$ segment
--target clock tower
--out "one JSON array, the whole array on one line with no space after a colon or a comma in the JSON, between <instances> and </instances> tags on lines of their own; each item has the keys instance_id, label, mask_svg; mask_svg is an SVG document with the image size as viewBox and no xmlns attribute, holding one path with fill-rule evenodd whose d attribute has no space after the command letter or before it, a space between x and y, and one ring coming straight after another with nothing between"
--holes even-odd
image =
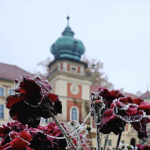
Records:
<instances>
[{"instance_id":1,"label":"clock tower","mask_svg":"<svg viewBox=\"0 0 150 150\"><path fill-rule=\"evenodd\" d=\"M85 48L82 42L81 41L74 38L74 33L71 29L69 25L69 17L67 17L68 24L64 31L62 33L62 37L58 38L56 42L51 46L50 50L52 54L53 54L55 59L49 65L49 70L48 79L53 88L53 93L58 94L60 99L62 103L62 114L61 114L57 116L60 121L66 123L70 121L71 120L76 120L82 123L89 112L89 107L90 83L91 85L90 80L85 73L85 68L86 70L87 64L84 62L80 61L81 55L85 52Z\"/></svg>"}]
</instances>

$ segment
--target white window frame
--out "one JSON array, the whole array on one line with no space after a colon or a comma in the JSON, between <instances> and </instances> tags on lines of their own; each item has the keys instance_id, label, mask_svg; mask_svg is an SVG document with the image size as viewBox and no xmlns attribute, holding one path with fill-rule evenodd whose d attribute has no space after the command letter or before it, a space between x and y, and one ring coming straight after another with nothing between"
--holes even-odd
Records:
<instances>
[{"instance_id":1,"label":"white window frame","mask_svg":"<svg viewBox=\"0 0 150 150\"><path fill-rule=\"evenodd\" d=\"M2 118L1 117L0 115L0 119L2 119L4 119L4 106L5 105L1 104L0 105L3 106L3 112L2 111L1 109L0 112L1 113L3 113L3 118L2 116Z\"/></svg>"},{"instance_id":2,"label":"white window frame","mask_svg":"<svg viewBox=\"0 0 150 150\"><path fill-rule=\"evenodd\" d=\"M77 120L75 121L79 121L79 111L78 107L74 106L70 108L70 120L72 120L72 110L74 107L77 111Z\"/></svg>"},{"instance_id":3,"label":"white window frame","mask_svg":"<svg viewBox=\"0 0 150 150\"><path fill-rule=\"evenodd\" d=\"M9 89L8 90L8 95L11 95L10 92L11 89L13 93L12 94L14 93L13 89L11 88Z\"/></svg>"},{"instance_id":4,"label":"white window frame","mask_svg":"<svg viewBox=\"0 0 150 150\"><path fill-rule=\"evenodd\" d=\"M0 96L5 96L5 91L3 87L0 87ZM3 94L1 94L1 89L3 92Z\"/></svg>"}]
</instances>

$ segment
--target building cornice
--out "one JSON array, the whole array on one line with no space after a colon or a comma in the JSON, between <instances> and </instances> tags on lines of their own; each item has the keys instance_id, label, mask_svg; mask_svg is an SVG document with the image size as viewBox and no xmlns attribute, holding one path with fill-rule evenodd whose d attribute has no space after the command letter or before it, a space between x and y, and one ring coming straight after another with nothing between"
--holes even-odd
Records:
<instances>
[{"instance_id":1,"label":"building cornice","mask_svg":"<svg viewBox=\"0 0 150 150\"><path fill-rule=\"evenodd\" d=\"M80 75L67 72L59 71L55 72L48 78L49 81L53 79L54 77L58 75L62 75L70 77L73 77L78 79L82 79L86 80L91 81L91 79L87 77Z\"/></svg>"},{"instance_id":2,"label":"building cornice","mask_svg":"<svg viewBox=\"0 0 150 150\"><path fill-rule=\"evenodd\" d=\"M85 68L87 68L87 63L73 59L69 58L64 58L66 57L62 58L56 59L55 60L51 62L48 66L50 68L55 62L64 60L73 62L78 63L82 65L84 65Z\"/></svg>"},{"instance_id":3,"label":"building cornice","mask_svg":"<svg viewBox=\"0 0 150 150\"><path fill-rule=\"evenodd\" d=\"M0 76L0 80L9 81L13 82L13 79L1 78Z\"/></svg>"}]
</instances>

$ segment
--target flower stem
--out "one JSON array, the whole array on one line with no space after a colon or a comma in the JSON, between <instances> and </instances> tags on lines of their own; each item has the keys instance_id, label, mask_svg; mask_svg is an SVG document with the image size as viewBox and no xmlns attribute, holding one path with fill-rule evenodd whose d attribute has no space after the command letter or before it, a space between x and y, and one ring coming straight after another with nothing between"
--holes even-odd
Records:
<instances>
[{"instance_id":1,"label":"flower stem","mask_svg":"<svg viewBox=\"0 0 150 150\"><path fill-rule=\"evenodd\" d=\"M96 135L97 143L97 150L101 150L101 144L100 133L98 129L99 129L99 125L96 126L96 131L97 137Z\"/></svg>"},{"instance_id":2,"label":"flower stem","mask_svg":"<svg viewBox=\"0 0 150 150\"><path fill-rule=\"evenodd\" d=\"M116 150L118 150L119 144L121 139L122 133L123 132L120 132L118 138L116 148Z\"/></svg>"},{"instance_id":3,"label":"flower stem","mask_svg":"<svg viewBox=\"0 0 150 150\"><path fill-rule=\"evenodd\" d=\"M102 100L96 100L99 102L95 102L95 100L92 104L92 108L94 115L94 119L96 126L96 130L97 138L96 136L97 140L97 150L101 150L101 142L99 128L100 128L101 118L102 114L101 113L103 112L101 112L104 107L104 104Z\"/></svg>"},{"instance_id":4,"label":"flower stem","mask_svg":"<svg viewBox=\"0 0 150 150\"><path fill-rule=\"evenodd\" d=\"M79 142L79 149L81 149L81 142L80 137L78 131L76 131L76 135ZM75 126L74 129L76 130Z\"/></svg>"},{"instance_id":5,"label":"flower stem","mask_svg":"<svg viewBox=\"0 0 150 150\"><path fill-rule=\"evenodd\" d=\"M72 141L69 137L62 125L60 124L52 112L51 115L54 121L55 121L59 128L62 132L66 139L70 144L70 145L76 149L76 147Z\"/></svg>"},{"instance_id":6,"label":"flower stem","mask_svg":"<svg viewBox=\"0 0 150 150\"><path fill-rule=\"evenodd\" d=\"M105 150L108 142L109 136L109 134L107 134L105 140L104 146L104 150Z\"/></svg>"}]
</instances>

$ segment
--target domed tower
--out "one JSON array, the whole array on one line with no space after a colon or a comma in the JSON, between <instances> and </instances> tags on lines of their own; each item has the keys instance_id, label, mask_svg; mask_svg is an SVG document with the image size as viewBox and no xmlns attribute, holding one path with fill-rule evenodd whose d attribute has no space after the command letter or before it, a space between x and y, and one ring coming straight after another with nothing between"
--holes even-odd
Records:
<instances>
[{"instance_id":1,"label":"domed tower","mask_svg":"<svg viewBox=\"0 0 150 150\"><path fill-rule=\"evenodd\" d=\"M85 52L85 48L82 42L81 41L74 38L74 33L69 26L69 17L67 17L68 22L67 26L63 32L62 33L62 37L58 38L58 40L51 46L50 50L54 56L56 60L57 59L64 58L68 59L72 59L78 61L80 61L81 55Z\"/></svg>"},{"instance_id":2,"label":"domed tower","mask_svg":"<svg viewBox=\"0 0 150 150\"><path fill-rule=\"evenodd\" d=\"M80 62L81 55L85 52L85 48L82 42L81 41L74 38L74 33L71 29L69 25L69 17L67 17L67 26L63 32L62 33L62 37L58 38L57 40L50 48L51 53L53 54L55 59L49 65L49 72L48 79L53 88L54 93L59 95L59 97L62 102L63 110L63 114L62 114L57 117L61 120L59 121L67 122L71 120L76 120L80 122L83 121L84 116L86 116L85 112L85 107L83 106L86 101L89 101L90 87L90 80L85 74L85 69L87 66L87 64L81 61Z\"/></svg>"}]
</instances>

